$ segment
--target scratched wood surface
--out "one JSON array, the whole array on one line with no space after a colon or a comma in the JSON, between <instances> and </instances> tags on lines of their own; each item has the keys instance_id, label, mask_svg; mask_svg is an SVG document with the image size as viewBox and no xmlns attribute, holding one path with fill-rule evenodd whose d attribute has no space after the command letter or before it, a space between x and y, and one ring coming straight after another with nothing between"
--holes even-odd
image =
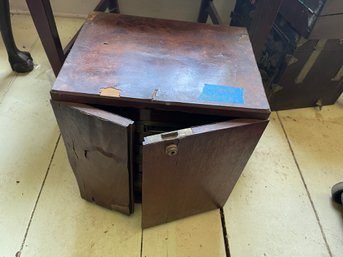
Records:
<instances>
[{"instance_id":1,"label":"scratched wood surface","mask_svg":"<svg viewBox=\"0 0 343 257\"><path fill-rule=\"evenodd\" d=\"M82 198L102 206L128 214L133 212L132 172L131 147L131 138L133 121L111 113L85 105L51 101L52 106L67 149L68 157L78 183Z\"/></svg>"},{"instance_id":2,"label":"scratched wood surface","mask_svg":"<svg viewBox=\"0 0 343 257\"><path fill-rule=\"evenodd\" d=\"M143 146L143 198L142 227L146 228L196 214L222 207L225 203L255 147L266 126L269 121L236 119L229 121L196 127L192 127L192 134L187 136L169 140L159 138L150 142L148 138L156 138L156 136L146 137ZM165 148L172 144L177 145L178 151L176 155L172 156L165 154Z\"/></svg>"},{"instance_id":3,"label":"scratched wood surface","mask_svg":"<svg viewBox=\"0 0 343 257\"><path fill-rule=\"evenodd\" d=\"M220 110L223 115L229 116L235 112L236 117L247 114L251 117L266 118L269 112L269 108L248 36L245 28L232 28L228 26L221 26L120 15L99 13L93 13L89 17L80 34L57 79L52 91L52 99L114 105L124 104L136 106L139 104L143 107L163 107L171 110L181 106L184 111L195 106L198 112L205 112L209 109ZM214 92L214 100L201 99L205 84L218 85L228 88L234 88L243 93L243 101L223 101L215 99L221 94Z\"/></svg>"},{"instance_id":4,"label":"scratched wood surface","mask_svg":"<svg viewBox=\"0 0 343 257\"><path fill-rule=\"evenodd\" d=\"M0 256L14 256L23 245L21 257L44 257L48 256L77 257L117 256L134 257L142 256L151 257L224 257L225 253L222 229L218 210L141 231L140 226L140 205L136 206L136 213L131 217L96 206L80 199L77 183L68 162L63 142L59 142L57 149L53 150L57 140L57 125L49 103L49 88L55 78L49 66L42 47L28 16L14 15L13 20L16 38L20 46L36 42L30 50L38 66L33 72L24 76L18 76L10 71L3 46L0 41L0 161ZM275 122L276 114L272 114L272 119L259 145L224 209L232 257L251 256L277 256L318 257L343 256L342 246L342 208L330 202L330 186L342 179L342 128L343 98L333 106L325 107L321 111L310 108L284 112L280 116L303 174L307 186L303 184L280 124ZM62 37L69 40L78 28L74 27L78 19L60 18L58 24ZM308 189L318 216L317 220L309 202L306 188ZM326 247L319 225L328 242Z\"/></svg>"}]
</instances>

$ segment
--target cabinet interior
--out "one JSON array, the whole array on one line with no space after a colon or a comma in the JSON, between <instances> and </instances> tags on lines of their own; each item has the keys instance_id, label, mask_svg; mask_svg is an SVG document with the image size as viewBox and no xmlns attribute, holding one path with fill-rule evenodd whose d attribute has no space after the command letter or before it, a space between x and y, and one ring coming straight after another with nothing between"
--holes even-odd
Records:
<instances>
[{"instance_id":1,"label":"cabinet interior","mask_svg":"<svg viewBox=\"0 0 343 257\"><path fill-rule=\"evenodd\" d=\"M176 111L169 111L153 109L141 109L126 107L118 107L99 105L93 105L93 107L107 111L116 114L134 121L134 131L132 141L132 147L131 149L133 158L132 162L133 184L134 198L135 202L140 203L142 198L142 144L145 137L158 134L187 128L197 126L205 125L218 122L226 121L233 118L228 117L203 114L191 113Z\"/></svg>"}]
</instances>

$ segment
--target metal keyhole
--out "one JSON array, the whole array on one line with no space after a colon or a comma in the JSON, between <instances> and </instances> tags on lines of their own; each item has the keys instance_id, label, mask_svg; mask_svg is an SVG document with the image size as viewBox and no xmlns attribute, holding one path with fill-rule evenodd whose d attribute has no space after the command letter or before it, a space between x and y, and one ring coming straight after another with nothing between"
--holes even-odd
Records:
<instances>
[{"instance_id":1,"label":"metal keyhole","mask_svg":"<svg viewBox=\"0 0 343 257\"><path fill-rule=\"evenodd\" d=\"M176 144L170 144L172 145L168 145L166 148L166 154L170 156L175 156L178 152L178 148Z\"/></svg>"}]
</instances>

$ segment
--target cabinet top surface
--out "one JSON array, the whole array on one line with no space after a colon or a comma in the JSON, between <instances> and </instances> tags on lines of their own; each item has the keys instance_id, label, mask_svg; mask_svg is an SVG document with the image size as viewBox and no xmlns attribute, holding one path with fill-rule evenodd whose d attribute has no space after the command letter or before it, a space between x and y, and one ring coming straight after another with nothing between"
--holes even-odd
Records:
<instances>
[{"instance_id":1,"label":"cabinet top surface","mask_svg":"<svg viewBox=\"0 0 343 257\"><path fill-rule=\"evenodd\" d=\"M241 28L147 18L123 15L99 13L91 13L83 27L76 41L59 74L51 92L53 99L91 103L116 105L121 104L132 106L148 107L161 106L172 109L176 107L210 109L223 112L230 116L230 112L268 115L269 107L247 32Z\"/></svg>"}]
</instances>

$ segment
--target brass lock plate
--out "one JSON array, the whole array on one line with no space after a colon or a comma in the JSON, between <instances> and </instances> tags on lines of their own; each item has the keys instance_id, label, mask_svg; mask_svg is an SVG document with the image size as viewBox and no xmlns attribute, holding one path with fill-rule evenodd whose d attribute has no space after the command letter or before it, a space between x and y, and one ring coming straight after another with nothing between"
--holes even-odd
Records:
<instances>
[{"instance_id":1,"label":"brass lock plate","mask_svg":"<svg viewBox=\"0 0 343 257\"><path fill-rule=\"evenodd\" d=\"M155 143L163 141L171 140L180 139L193 134L193 132L191 128L185 128L187 129L183 129L175 131L167 132L155 135L145 137L144 140L144 144L148 144Z\"/></svg>"}]
</instances>

